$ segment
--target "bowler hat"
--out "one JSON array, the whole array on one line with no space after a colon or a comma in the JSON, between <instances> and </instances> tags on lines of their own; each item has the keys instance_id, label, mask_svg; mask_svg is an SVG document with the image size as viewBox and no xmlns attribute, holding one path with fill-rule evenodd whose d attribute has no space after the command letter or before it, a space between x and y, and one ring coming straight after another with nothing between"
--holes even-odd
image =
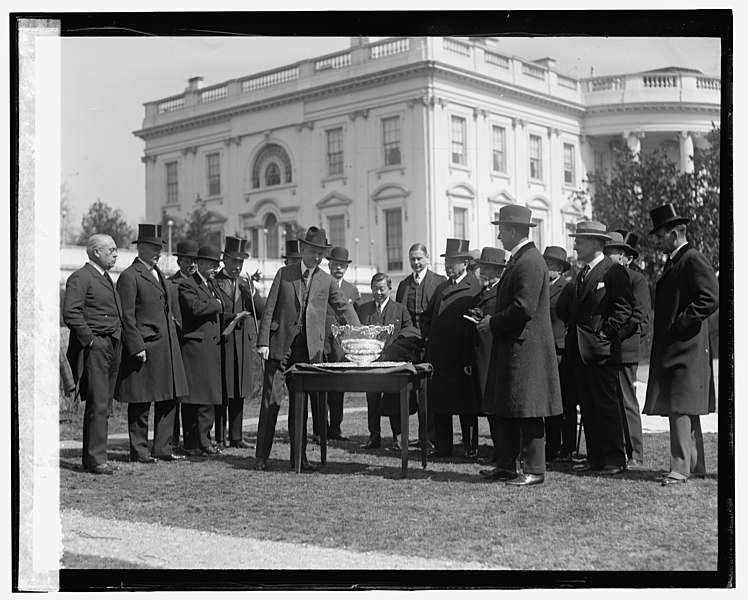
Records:
<instances>
[{"instance_id":1,"label":"bowler hat","mask_svg":"<svg viewBox=\"0 0 748 600\"><path fill-rule=\"evenodd\" d=\"M327 249L331 247L327 242L326 234L325 230L313 226L308 229L302 242L311 246L322 249Z\"/></svg>"},{"instance_id":2,"label":"bowler hat","mask_svg":"<svg viewBox=\"0 0 748 600\"><path fill-rule=\"evenodd\" d=\"M173 254L178 257L191 258L196 258L197 253L199 245L196 241L187 239L178 242L176 250Z\"/></svg>"},{"instance_id":3,"label":"bowler hat","mask_svg":"<svg viewBox=\"0 0 748 600\"><path fill-rule=\"evenodd\" d=\"M633 233L627 231L622 229L615 230L622 235L624 244L628 246L627 251L635 259L639 258L639 253L636 249L639 239L639 237Z\"/></svg>"},{"instance_id":4,"label":"bowler hat","mask_svg":"<svg viewBox=\"0 0 748 600\"><path fill-rule=\"evenodd\" d=\"M162 228L160 224L138 224L138 238L131 243L138 243L142 242L149 243L159 246L166 243L161 236L161 230Z\"/></svg>"},{"instance_id":5,"label":"bowler hat","mask_svg":"<svg viewBox=\"0 0 748 600\"><path fill-rule=\"evenodd\" d=\"M295 258L302 258L302 255L300 251L300 245L298 239L287 239L285 242L285 254L280 257L284 259Z\"/></svg>"},{"instance_id":6,"label":"bowler hat","mask_svg":"<svg viewBox=\"0 0 748 600\"><path fill-rule=\"evenodd\" d=\"M445 253L440 255L441 257L458 258L463 258L469 261L471 258L469 251L469 240L456 239L452 238L448 238L447 241Z\"/></svg>"},{"instance_id":7,"label":"bowler hat","mask_svg":"<svg viewBox=\"0 0 748 600\"><path fill-rule=\"evenodd\" d=\"M506 267L506 251L502 249L491 247L484 247L479 257L475 261L475 263L482 266L485 265L492 265L500 267Z\"/></svg>"},{"instance_id":8,"label":"bowler hat","mask_svg":"<svg viewBox=\"0 0 748 600\"><path fill-rule=\"evenodd\" d=\"M653 228L648 234L653 234L661 227L665 225L670 225L674 226L678 224L689 222L691 219L686 217L680 216L676 213L675 206L671 203L669 203L658 207L650 211L650 216L653 223Z\"/></svg>"},{"instance_id":9,"label":"bowler hat","mask_svg":"<svg viewBox=\"0 0 748 600\"><path fill-rule=\"evenodd\" d=\"M638 258L638 253L626 242L623 235L619 230L608 232L611 237L611 241L606 244L603 250L603 252L607 254L610 250L619 249L625 253L630 253L635 254Z\"/></svg>"},{"instance_id":10,"label":"bowler hat","mask_svg":"<svg viewBox=\"0 0 748 600\"><path fill-rule=\"evenodd\" d=\"M557 246L547 246L544 251L543 256L544 259L554 261L562 265L562 272L565 272L571 268L571 264L567 260L567 252L563 247Z\"/></svg>"},{"instance_id":11,"label":"bowler hat","mask_svg":"<svg viewBox=\"0 0 748 600\"><path fill-rule=\"evenodd\" d=\"M596 221L581 221L576 224L575 234L568 234L572 237L582 237L602 239L608 242L611 238L607 231L605 225Z\"/></svg>"},{"instance_id":12,"label":"bowler hat","mask_svg":"<svg viewBox=\"0 0 748 600\"><path fill-rule=\"evenodd\" d=\"M247 243L247 239L240 238L233 236L226 236L225 246L223 251L223 255L234 259L243 260L249 257L249 254L244 251Z\"/></svg>"},{"instance_id":13,"label":"bowler hat","mask_svg":"<svg viewBox=\"0 0 748 600\"><path fill-rule=\"evenodd\" d=\"M221 251L218 247L211 245L204 245L199 248L197 254L196 259L211 260L216 262L216 263L220 262Z\"/></svg>"},{"instance_id":14,"label":"bowler hat","mask_svg":"<svg viewBox=\"0 0 748 600\"><path fill-rule=\"evenodd\" d=\"M537 224L531 222L531 210L525 206L515 205L509 205L501 208L499 212L499 220L491 222L495 225L520 225L530 227L535 227Z\"/></svg>"},{"instance_id":15,"label":"bowler hat","mask_svg":"<svg viewBox=\"0 0 748 600\"><path fill-rule=\"evenodd\" d=\"M333 247L327 257L328 261L333 260L344 263L349 263L353 262L349 259L349 253L347 249L343 247Z\"/></svg>"}]
</instances>

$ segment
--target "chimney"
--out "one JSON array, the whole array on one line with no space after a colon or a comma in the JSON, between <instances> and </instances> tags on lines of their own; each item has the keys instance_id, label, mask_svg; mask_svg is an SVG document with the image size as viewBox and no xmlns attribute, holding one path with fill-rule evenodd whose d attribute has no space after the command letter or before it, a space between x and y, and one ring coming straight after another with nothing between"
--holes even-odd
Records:
<instances>
[{"instance_id":1,"label":"chimney","mask_svg":"<svg viewBox=\"0 0 748 600\"><path fill-rule=\"evenodd\" d=\"M546 57L539 59L532 61L532 62L548 69L555 69L556 60L550 57Z\"/></svg>"},{"instance_id":2,"label":"chimney","mask_svg":"<svg viewBox=\"0 0 748 600\"><path fill-rule=\"evenodd\" d=\"M358 36L354 37L350 37L350 47L353 48L361 47L369 43L369 38L362 36Z\"/></svg>"},{"instance_id":3,"label":"chimney","mask_svg":"<svg viewBox=\"0 0 748 600\"><path fill-rule=\"evenodd\" d=\"M202 87L203 77L199 76L195 76L188 79L188 86L186 91L191 92L197 91Z\"/></svg>"}]
</instances>

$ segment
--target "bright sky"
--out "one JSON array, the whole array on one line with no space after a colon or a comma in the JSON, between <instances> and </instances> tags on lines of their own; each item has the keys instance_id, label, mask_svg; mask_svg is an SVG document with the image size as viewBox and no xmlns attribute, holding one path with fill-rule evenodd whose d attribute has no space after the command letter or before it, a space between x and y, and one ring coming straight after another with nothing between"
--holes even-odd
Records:
<instances>
[{"instance_id":1,"label":"bright sky","mask_svg":"<svg viewBox=\"0 0 748 600\"><path fill-rule=\"evenodd\" d=\"M141 161L145 144L131 133L141 127L144 114L144 103L183 92L190 76L203 76L205 86L347 48L349 37L290 38L272 37L171 37L62 38L61 75L62 86L61 109L61 182L66 186L72 205L71 221L76 229L88 207L98 199L122 210L131 225L143 221L145 212L145 168ZM694 68L712 76L720 76L721 47L718 38L651 38L507 37L500 40L497 50L530 60L546 57L555 57L558 71L585 78L593 66L595 75L627 73L672 66Z\"/></svg>"}]
</instances>

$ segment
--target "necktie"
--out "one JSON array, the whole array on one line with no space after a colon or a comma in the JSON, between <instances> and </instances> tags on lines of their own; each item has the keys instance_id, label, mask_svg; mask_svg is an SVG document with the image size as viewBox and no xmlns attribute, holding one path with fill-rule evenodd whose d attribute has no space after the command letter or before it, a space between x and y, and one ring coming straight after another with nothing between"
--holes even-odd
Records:
<instances>
[{"instance_id":1,"label":"necktie","mask_svg":"<svg viewBox=\"0 0 748 600\"><path fill-rule=\"evenodd\" d=\"M419 285L420 283L420 276L418 273L414 273L414 281L416 285Z\"/></svg>"},{"instance_id":2,"label":"necktie","mask_svg":"<svg viewBox=\"0 0 748 600\"><path fill-rule=\"evenodd\" d=\"M114 285L113 282L109 274L105 270L104 275L108 283L113 289Z\"/></svg>"},{"instance_id":3,"label":"necktie","mask_svg":"<svg viewBox=\"0 0 748 600\"><path fill-rule=\"evenodd\" d=\"M306 269L303 274L303 282L305 286L308 286L309 284L310 274L310 270L308 269Z\"/></svg>"},{"instance_id":4,"label":"necktie","mask_svg":"<svg viewBox=\"0 0 748 600\"><path fill-rule=\"evenodd\" d=\"M590 265L586 265L580 273L577 282L577 286L576 293L577 291L577 296L581 295L582 287L583 289L583 284L585 279L589 273L590 269Z\"/></svg>"},{"instance_id":5,"label":"necktie","mask_svg":"<svg viewBox=\"0 0 748 600\"><path fill-rule=\"evenodd\" d=\"M376 305L377 307L377 311L378 315L381 315L382 313L382 305L381 303L377 303Z\"/></svg>"},{"instance_id":6,"label":"necktie","mask_svg":"<svg viewBox=\"0 0 748 600\"><path fill-rule=\"evenodd\" d=\"M668 272L672 267L672 260L669 256L664 267L664 269L663 274Z\"/></svg>"}]
</instances>

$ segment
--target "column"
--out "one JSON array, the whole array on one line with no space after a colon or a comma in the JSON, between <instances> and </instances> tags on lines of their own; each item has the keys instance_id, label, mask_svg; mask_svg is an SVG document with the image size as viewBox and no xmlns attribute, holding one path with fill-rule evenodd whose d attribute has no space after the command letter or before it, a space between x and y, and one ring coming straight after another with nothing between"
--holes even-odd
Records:
<instances>
[{"instance_id":1,"label":"column","mask_svg":"<svg viewBox=\"0 0 748 600\"><path fill-rule=\"evenodd\" d=\"M694 149L693 138L690 132L686 131L681 131L679 135L680 149L680 168L682 172L688 173L692 173L694 169L693 157L694 155Z\"/></svg>"},{"instance_id":2,"label":"column","mask_svg":"<svg viewBox=\"0 0 748 600\"><path fill-rule=\"evenodd\" d=\"M643 137L643 133L639 132L627 131L623 135L627 143L629 148L637 161L640 155L641 151L641 138Z\"/></svg>"}]
</instances>

